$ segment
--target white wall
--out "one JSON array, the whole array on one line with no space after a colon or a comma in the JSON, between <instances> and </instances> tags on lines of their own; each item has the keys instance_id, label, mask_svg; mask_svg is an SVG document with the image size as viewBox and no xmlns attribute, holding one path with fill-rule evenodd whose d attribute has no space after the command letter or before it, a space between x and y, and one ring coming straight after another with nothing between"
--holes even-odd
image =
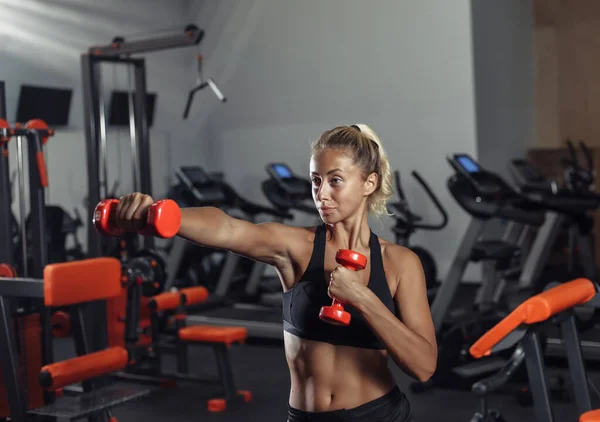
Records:
<instances>
[{"instance_id":1,"label":"white wall","mask_svg":"<svg viewBox=\"0 0 600 422\"><path fill-rule=\"evenodd\" d=\"M472 0L474 69L475 80L478 152L482 165L512 181L506 166L509 159L524 157L526 147L533 138L534 129L535 87L533 37L533 2L520 0L488 1Z\"/></svg>"},{"instance_id":2,"label":"white wall","mask_svg":"<svg viewBox=\"0 0 600 422\"><path fill-rule=\"evenodd\" d=\"M138 38L170 28L182 29L193 20L189 18L190 2L186 0L163 0L150 2L141 0L118 1L66 0L0 0L0 12L4 21L0 28L0 61L2 65L1 79L6 82L8 120L15 121L20 84L30 84L72 88L73 92L69 127L57 128L56 136L46 145L49 178L51 185L47 193L47 203L60 204L70 213L77 206L84 219L85 211L82 202L87 193L86 156L82 98L80 55L92 45L107 44L118 34L128 39ZM154 193L162 196L167 188L177 157L200 155L189 151L190 142L186 131L188 123L182 120L187 92L196 80L189 67L195 59L198 48L192 47L146 54L148 91L158 93L154 124L150 132ZM129 130L109 131L109 185L119 178L122 194L132 190L129 147ZM127 89L127 72L125 68L103 65L104 92ZM11 167L16 168L15 142L10 141ZM80 237L85 245L86 229L80 231ZM19 210L16 204L12 207L18 215Z\"/></svg>"},{"instance_id":3,"label":"white wall","mask_svg":"<svg viewBox=\"0 0 600 422\"><path fill-rule=\"evenodd\" d=\"M443 232L420 233L413 240L430 248L439 261L441 273L445 272L469 220L449 196L445 183L451 171L444 157L451 152L477 153L473 79L470 2L466 0L432 0L425 2L389 0L362 1L354 0L305 1L255 0L225 0L217 2L205 2L198 9L196 23L206 28L210 35L203 46L206 74L214 77L230 101L221 105L209 93L205 94L201 112L197 113L197 139L203 139L207 166L212 170L224 170L228 179L243 192L266 201L260 191L260 181L267 177L263 167L270 161L283 160L301 175L308 174L309 142L331 126L363 122L368 123L378 132L389 154L392 166L402 170L406 189L415 210L424 213L426 218L440 219L410 175L411 169L417 169L430 183L448 209L451 223ZM375 226L375 230L387 238L393 238L388 230Z\"/></svg>"}]
</instances>

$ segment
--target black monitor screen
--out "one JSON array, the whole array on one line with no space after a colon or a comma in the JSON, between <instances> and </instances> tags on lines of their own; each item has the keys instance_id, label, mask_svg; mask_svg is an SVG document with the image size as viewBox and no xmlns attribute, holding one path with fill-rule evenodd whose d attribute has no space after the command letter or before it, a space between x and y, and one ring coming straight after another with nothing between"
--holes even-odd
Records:
<instances>
[{"instance_id":1,"label":"black monitor screen","mask_svg":"<svg viewBox=\"0 0 600 422\"><path fill-rule=\"evenodd\" d=\"M471 173L475 173L480 171L480 168L478 164L470 157L466 155L460 155L456 157L456 159L461 166L468 172Z\"/></svg>"},{"instance_id":2,"label":"black monitor screen","mask_svg":"<svg viewBox=\"0 0 600 422\"><path fill-rule=\"evenodd\" d=\"M289 167L284 164L273 164L272 167L273 171L281 178L283 179L287 179L292 178L292 173Z\"/></svg>"},{"instance_id":3,"label":"black monitor screen","mask_svg":"<svg viewBox=\"0 0 600 422\"><path fill-rule=\"evenodd\" d=\"M111 95L108 117L108 124L111 126L129 126L129 99L126 91L113 91ZM156 98L156 93L146 93L146 117L148 122L148 126L153 126ZM134 92L133 97L134 105L135 103L135 94Z\"/></svg>"},{"instance_id":4,"label":"black monitor screen","mask_svg":"<svg viewBox=\"0 0 600 422\"><path fill-rule=\"evenodd\" d=\"M17 110L16 121L20 123L25 123L32 119L40 119L44 121L51 127L64 126L68 125L72 93L71 89L56 88L48 87L25 85L21 84Z\"/></svg>"}]
</instances>

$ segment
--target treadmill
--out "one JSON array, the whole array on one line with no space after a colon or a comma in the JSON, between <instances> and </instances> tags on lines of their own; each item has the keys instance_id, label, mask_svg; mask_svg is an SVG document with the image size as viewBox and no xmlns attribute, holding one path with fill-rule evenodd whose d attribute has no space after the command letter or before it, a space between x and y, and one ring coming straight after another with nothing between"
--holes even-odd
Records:
<instances>
[{"instance_id":1,"label":"treadmill","mask_svg":"<svg viewBox=\"0 0 600 422\"><path fill-rule=\"evenodd\" d=\"M215 182L203 168L198 166L182 166L175 173L179 183L169 193L169 198L175 200L180 207L191 207L212 206L227 209L226 196L219 184ZM191 270L187 271L187 274L182 274L185 270L184 266L188 261L189 254L193 254L194 260L203 260L207 254L213 254L217 252L211 249L206 253L202 252L202 246L195 245L180 237L174 237L171 242L168 249L166 261L167 267L167 277L164 287L165 292L177 287L177 280L182 277L191 279L190 287L198 282L210 282L210 280L196 280L202 276L198 274L190 274Z\"/></svg>"},{"instance_id":2,"label":"treadmill","mask_svg":"<svg viewBox=\"0 0 600 422\"><path fill-rule=\"evenodd\" d=\"M463 206L473 215L484 216L491 212L497 217L511 219L526 212L533 216L540 212L545 213L541 224L536 224L538 231L509 295L518 302L545 286L535 286L550 261L550 253L561 228L566 226L574 229L584 276L593 281L600 292L591 241L592 219L590 213L600 209L600 195L594 192L573 191L559 188L556 183L544 179L539 171L524 160L512 160L509 167L520 189L513 189L499 175L491 173L482 168L474 159L465 154L456 154L448 159L457 174L451 178L448 184L451 191ZM454 294L458 281L450 277L457 264L456 260L445 283L441 286L432 308L435 323L445 316L450 302L445 296ZM589 330L581 336L582 351L586 360L600 361L600 343L593 340L593 330ZM564 357L565 351L562 339L549 335L547 340L546 356ZM600 295L596 295L594 299L578 310L597 313L600 308ZM464 241L469 239L470 226L456 257L465 256ZM592 324L595 322L594 315L590 320ZM447 299L440 299L435 308L438 297Z\"/></svg>"},{"instance_id":3,"label":"treadmill","mask_svg":"<svg viewBox=\"0 0 600 422\"><path fill-rule=\"evenodd\" d=\"M538 209L528 209L522 206L524 199L499 176L484 169L468 154L452 154L447 160L455 172L447 182L448 189L455 200L471 217L471 221L459 244L454 258L445 279L440 285L431 306L431 311L436 333L440 333L447 323L469 310L462 308L451 313L450 308L467 267L471 262L483 262L483 278L474 304L481 307L499 303L508 280L514 280L514 268L518 268L522 258L522 246L531 227L540 227L544 221L544 212ZM490 239L484 237L486 227L489 222L500 219L508 222L501 238Z\"/></svg>"},{"instance_id":4,"label":"treadmill","mask_svg":"<svg viewBox=\"0 0 600 422\"><path fill-rule=\"evenodd\" d=\"M312 185L310 181L296 176L290 168L285 163L271 163L266 166L266 170L270 177L263 182L261 187L264 194L276 210L291 216L291 211L298 211L320 220L318 212L312 201ZM254 262L250 276L245 286L245 296L255 302L281 309L282 303L282 291L281 282L278 276L265 276L268 265L260 262ZM276 221L284 222L280 218Z\"/></svg>"},{"instance_id":5,"label":"treadmill","mask_svg":"<svg viewBox=\"0 0 600 422\"><path fill-rule=\"evenodd\" d=\"M594 192L560 188L557 183L546 179L538 169L522 158L510 161L509 170L521 192L534 200L548 205L546 221L540 229L532 247L532 256L524 267L519 280L519 288L539 290L546 286L536 285L549 264L551 251L561 230L566 229L572 237L567 272L573 271L574 267L572 249L576 246L579 253L582 274L573 273L572 277L581 275L593 281L598 291L598 273L593 253L592 240L593 217L589 214L600 207L600 195ZM582 325L588 325L587 329L581 329L580 339L581 349L585 360L600 362L600 342L598 342L598 330L594 328L600 314L600 297L597 293L595 298L580 308L579 313L587 314ZM549 332L546 339L546 356L561 358L567 357L563 339Z\"/></svg>"},{"instance_id":6,"label":"treadmill","mask_svg":"<svg viewBox=\"0 0 600 422\"><path fill-rule=\"evenodd\" d=\"M186 319L187 325L239 326L247 329L248 337L252 339L283 340L282 312L282 295L281 282L277 279L278 291L274 291L276 297L266 303L256 300L252 293L260 283L260 277L268 265L253 261L236 253L228 252L220 274L216 283L216 288L211 294L206 302L189 308ZM285 210L264 206L251 202L244 198L230 185L223 180L211 179L211 183L220 188L225 197L222 204L232 211L241 212L248 221L257 222L260 216L268 216L275 221L291 220L294 216ZM243 282L244 287L241 291L234 289L236 271L247 262L251 263L249 276Z\"/></svg>"},{"instance_id":7,"label":"treadmill","mask_svg":"<svg viewBox=\"0 0 600 422\"><path fill-rule=\"evenodd\" d=\"M312 184L309 180L296 176L289 166L284 163L279 162L267 164L265 169L270 177L262 182L262 190L264 194L273 206L277 209L288 212L293 211L299 211L317 219L321 220L312 198Z\"/></svg>"}]
</instances>

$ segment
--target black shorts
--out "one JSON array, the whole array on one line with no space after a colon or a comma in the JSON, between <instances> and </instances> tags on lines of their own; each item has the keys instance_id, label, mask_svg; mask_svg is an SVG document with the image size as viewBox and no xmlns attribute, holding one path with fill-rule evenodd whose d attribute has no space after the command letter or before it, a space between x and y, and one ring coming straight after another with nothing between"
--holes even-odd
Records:
<instances>
[{"instance_id":1,"label":"black shorts","mask_svg":"<svg viewBox=\"0 0 600 422\"><path fill-rule=\"evenodd\" d=\"M412 422L410 403L405 395L396 385L390 392L379 398L352 409L346 409L324 412L308 412L296 409L288 405L288 417L287 422L304 422L309 421L314 422L325 421L329 422L348 421L383 422Z\"/></svg>"}]
</instances>

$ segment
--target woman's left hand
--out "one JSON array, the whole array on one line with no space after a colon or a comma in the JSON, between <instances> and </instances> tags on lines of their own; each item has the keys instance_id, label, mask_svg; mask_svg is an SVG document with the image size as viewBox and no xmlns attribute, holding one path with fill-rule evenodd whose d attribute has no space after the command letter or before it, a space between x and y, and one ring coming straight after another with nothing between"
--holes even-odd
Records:
<instances>
[{"instance_id":1,"label":"woman's left hand","mask_svg":"<svg viewBox=\"0 0 600 422\"><path fill-rule=\"evenodd\" d=\"M362 275L360 271L355 271L341 266L339 266L331 272L328 293L329 296L345 304L355 305L360 299L366 287L362 281Z\"/></svg>"}]
</instances>

